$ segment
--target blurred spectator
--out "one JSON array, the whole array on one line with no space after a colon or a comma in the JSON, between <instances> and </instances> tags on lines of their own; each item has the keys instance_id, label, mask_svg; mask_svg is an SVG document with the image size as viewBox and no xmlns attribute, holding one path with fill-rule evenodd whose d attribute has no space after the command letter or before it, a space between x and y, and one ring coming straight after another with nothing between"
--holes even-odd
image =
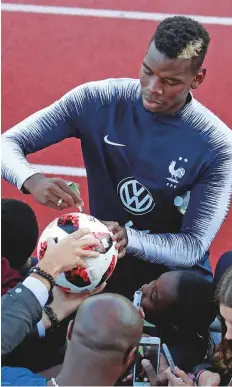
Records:
<instances>
[{"instance_id":1,"label":"blurred spectator","mask_svg":"<svg viewBox=\"0 0 232 387\"><path fill-rule=\"evenodd\" d=\"M195 365L204 359L210 346L209 326L214 320L216 313L216 309L214 303L214 284L210 281L206 281L204 276L190 270L188 271L176 271L164 273L157 279L142 287L143 298L141 304L145 313L146 320L156 326L151 332L152 336L159 336L163 342L167 343L174 360L178 365L189 373Z\"/></svg>"},{"instance_id":2,"label":"blurred spectator","mask_svg":"<svg viewBox=\"0 0 232 387\"><path fill-rule=\"evenodd\" d=\"M9 262L6 258L2 257L1 258L1 296L5 294L7 291L15 286L21 281L23 280L23 278L19 271L16 270L11 268Z\"/></svg>"},{"instance_id":3,"label":"blurred spectator","mask_svg":"<svg viewBox=\"0 0 232 387\"><path fill-rule=\"evenodd\" d=\"M216 348L214 355L208 356L204 363L198 365L194 368L193 375L188 375L176 366L173 373L170 368L162 372L162 375L156 375L154 369L151 368L150 362L146 360L144 364L144 368L151 383L151 385L158 385L159 380L162 380L164 385L165 376L168 380L166 385L179 386L192 386L197 385L202 386L209 385L207 386L232 385L232 272L231 251L223 255L219 260L216 269L216 279L219 281L216 293L216 297L219 315L222 326L222 341ZM201 319L201 314L198 314L199 320ZM224 274L222 269L222 268L224 268Z\"/></svg>"},{"instance_id":4,"label":"blurred spectator","mask_svg":"<svg viewBox=\"0 0 232 387\"><path fill-rule=\"evenodd\" d=\"M48 247L44 257L33 270L28 278L13 289L5 294L2 298L2 340L1 344L2 352L2 356L8 355L25 337L31 330L34 324L36 324L42 316L42 308L48 300L48 291L54 287L56 278L59 273L70 269L78 265L83 265L82 257L86 255L86 246L94 246L99 245L99 241L93 238L86 238L82 241L81 238L89 233L90 229L80 229L62 240L57 244L52 240L48 241ZM50 308L50 313L53 313L50 317L51 322L56 323L63 318L67 317L67 311L62 315L57 316ZM74 312L79 304L72 304L72 307L68 314ZM99 252L92 251L88 253L94 258L98 256ZM80 295L76 295L76 299L80 299ZM58 303L62 311L62 304ZM41 320L40 324L44 323Z\"/></svg>"},{"instance_id":5,"label":"blurred spectator","mask_svg":"<svg viewBox=\"0 0 232 387\"><path fill-rule=\"evenodd\" d=\"M1 224L2 228L1 233L1 238L2 248L1 255L9 260L10 267L20 271L27 262L36 246L39 230L36 215L30 206L22 201L4 198L1 201Z\"/></svg>"},{"instance_id":6,"label":"blurred spectator","mask_svg":"<svg viewBox=\"0 0 232 387\"><path fill-rule=\"evenodd\" d=\"M105 293L97 296L91 297L83 302L79 308L74 322L70 322L67 333L67 339L68 343L64 361L62 365L41 373L44 377L35 375L25 368L19 368L3 367L2 372L2 385L12 385L16 386L37 385L75 385L87 386L94 385L114 385L120 376L129 366L133 361L143 329L143 320L131 302L122 296L118 295Z\"/></svg>"}]
</instances>

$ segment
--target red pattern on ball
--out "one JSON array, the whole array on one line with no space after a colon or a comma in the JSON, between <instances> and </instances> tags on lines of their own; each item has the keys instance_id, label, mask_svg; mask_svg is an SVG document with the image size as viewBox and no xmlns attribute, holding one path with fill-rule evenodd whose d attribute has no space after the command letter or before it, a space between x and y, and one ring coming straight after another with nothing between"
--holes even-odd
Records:
<instances>
[{"instance_id":1,"label":"red pattern on ball","mask_svg":"<svg viewBox=\"0 0 232 387\"><path fill-rule=\"evenodd\" d=\"M112 276L111 275L113 272L115 268L116 264L116 256L113 256L112 259L111 263L105 275L106 275L106 277Z\"/></svg>"},{"instance_id":2,"label":"red pattern on ball","mask_svg":"<svg viewBox=\"0 0 232 387\"><path fill-rule=\"evenodd\" d=\"M79 218L78 216L69 214L70 215L65 215L63 216L58 218L58 222L57 223L58 225L73 224L73 226L78 228L79 226Z\"/></svg>"},{"instance_id":3,"label":"red pattern on ball","mask_svg":"<svg viewBox=\"0 0 232 387\"><path fill-rule=\"evenodd\" d=\"M38 259L41 260L44 256L47 249L47 241L43 241L45 242L41 242L39 253L39 255Z\"/></svg>"},{"instance_id":4,"label":"red pattern on ball","mask_svg":"<svg viewBox=\"0 0 232 387\"><path fill-rule=\"evenodd\" d=\"M64 274L66 274L66 278L70 281L75 281L75 277L78 276L80 276L83 280L84 281L89 283L90 281L88 274L85 268L81 267L82 266L77 266L77 267L71 270L72 271L68 271Z\"/></svg>"}]
</instances>

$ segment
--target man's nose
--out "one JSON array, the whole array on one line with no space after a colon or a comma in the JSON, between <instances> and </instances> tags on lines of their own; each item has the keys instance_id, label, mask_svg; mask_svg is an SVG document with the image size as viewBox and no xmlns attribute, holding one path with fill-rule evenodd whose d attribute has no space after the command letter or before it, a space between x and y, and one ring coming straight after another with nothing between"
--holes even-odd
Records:
<instances>
[{"instance_id":1,"label":"man's nose","mask_svg":"<svg viewBox=\"0 0 232 387\"><path fill-rule=\"evenodd\" d=\"M155 94L162 95L163 93L163 86L160 80L157 76L153 76L150 80L149 85L148 87L151 94Z\"/></svg>"}]
</instances>

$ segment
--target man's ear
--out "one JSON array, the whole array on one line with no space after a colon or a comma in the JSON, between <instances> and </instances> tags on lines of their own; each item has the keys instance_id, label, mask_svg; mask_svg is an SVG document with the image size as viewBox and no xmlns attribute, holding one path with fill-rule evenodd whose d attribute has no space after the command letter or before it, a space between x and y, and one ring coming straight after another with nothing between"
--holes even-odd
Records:
<instances>
[{"instance_id":1,"label":"man's ear","mask_svg":"<svg viewBox=\"0 0 232 387\"><path fill-rule=\"evenodd\" d=\"M206 68L201 68L195 76L193 80L191 85L191 89L196 89L201 85L205 78L206 74Z\"/></svg>"},{"instance_id":2,"label":"man's ear","mask_svg":"<svg viewBox=\"0 0 232 387\"><path fill-rule=\"evenodd\" d=\"M71 320L68 325L67 330L67 335L66 335L68 343L71 339L72 333L74 324L74 320Z\"/></svg>"}]
</instances>

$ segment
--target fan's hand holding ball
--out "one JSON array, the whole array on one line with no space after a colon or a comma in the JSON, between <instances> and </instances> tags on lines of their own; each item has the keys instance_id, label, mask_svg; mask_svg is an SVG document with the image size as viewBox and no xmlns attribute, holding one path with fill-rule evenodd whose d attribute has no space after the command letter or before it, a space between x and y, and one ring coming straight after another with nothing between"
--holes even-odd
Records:
<instances>
[{"instance_id":1,"label":"fan's hand holding ball","mask_svg":"<svg viewBox=\"0 0 232 387\"><path fill-rule=\"evenodd\" d=\"M53 277L56 278L59 273L70 270L77 266L87 267L87 263L82 259L89 256L93 258L100 256L99 252L95 251L87 251L86 248L93 247L98 247L101 243L96 239L90 236L90 231L87 227L74 232L73 234L69 235L58 243L55 242L54 238L51 237L44 241L41 251L41 259L44 254L44 259L40 264L41 270L42 268L46 271L49 270L51 271L53 266L54 273ZM85 239L80 239L86 236L89 237ZM47 270L44 269L44 265L46 265Z\"/></svg>"},{"instance_id":2,"label":"fan's hand holding ball","mask_svg":"<svg viewBox=\"0 0 232 387\"><path fill-rule=\"evenodd\" d=\"M78 293L71 293L65 292L57 286L54 287L53 291L53 299L50 305L53 311L56 315L59 322L63 321L65 319L77 310L81 303L87 298L96 294L100 293L105 287L106 283L104 283L92 292ZM49 329L51 326L51 322L46 313L43 311L42 320L45 329Z\"/></svg>"},{"instance_id":3,"label":"fan's hand holding ball","mask_svg":"<svg viewBox=\"0 0 232 387\"><path fill-rule=\"evenodd\" d=\"M61 216L50 223L41 235L38 245L37 253L40 260L42 259L47 248L47 241L52 238L56 243L49 245L49 248L57 248L60 246L60 254L66 257L69 255L69 260L73 255L73 261L67 261L67 266L63 265L63 269L59 273L56 278L56 283L68 292L72 292L76 293L92 291L108 279L112 273L116 265L118 252L116 246L116 242L112 240L112 234L105 225L94 217L81 213L71 213Z\"/></svg>"}]
</instances>

